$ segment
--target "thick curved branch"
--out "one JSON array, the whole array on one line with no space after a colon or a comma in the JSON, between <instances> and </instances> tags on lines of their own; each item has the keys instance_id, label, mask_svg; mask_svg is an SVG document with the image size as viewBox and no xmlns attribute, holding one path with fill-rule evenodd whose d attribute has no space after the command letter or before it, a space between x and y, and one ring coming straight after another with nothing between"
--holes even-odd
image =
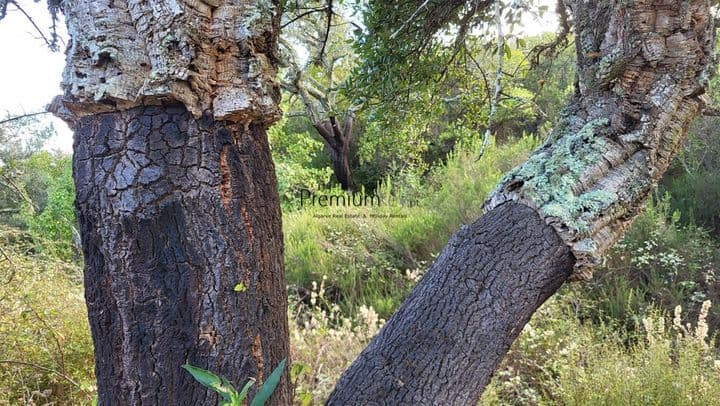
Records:
<instances>
[{"instance_id":1,"label":"thick curved branch","mask_svg":"<svg viewBox=\"0 0 720 406\"><path fill-rule=\"evenodd\" d=\"M487 199L484 216L456 233L412 293L343 376L328 400L329 405L395 404L400 405L450 404L476 404L497 366L534 311L567 280L588 278L597 259L624 234L684 140L689 124L704 108L703 96L714 68L715 33L708 0L667 1L661 9L649 0L597 2L576 1L573 6L578 54L578 90L548 141L523 164L509 173Z\"/></svg>"}]
</instances>

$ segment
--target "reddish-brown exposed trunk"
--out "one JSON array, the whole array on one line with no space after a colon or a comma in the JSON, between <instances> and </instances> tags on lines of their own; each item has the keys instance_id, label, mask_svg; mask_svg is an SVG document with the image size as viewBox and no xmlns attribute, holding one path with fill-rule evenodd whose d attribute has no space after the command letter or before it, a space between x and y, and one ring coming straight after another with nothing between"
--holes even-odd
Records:
<instances>
[{"instance_id":1,"label":"reddish-brown exposed trunk","mask_svg":"<svg viewBox=\"0 0 720 406\"><path fill-rule=\"evenodd\" d=\"M351 190L353 186L352 182L350 164L350 146L352 142L352 137L353 123L354 119L352 115L348 115L345 120L342 130L334 116L313 125L326 142L329 151L335 177L338 182L344 190Z\"/></svg>"},{"instance_id":2,"label":"reddish-brown exposed trunk","mask_svg":"<svg viewBox=\"0 0 720 406\"><path fill-rule=\"evenodd\" d=\"M181 105L134 108L124 112L99 114L81 119L75 133L74 173L77 191L77 211L83 239L86 296L95 350L98 397L101 405L217 405L217 396L193 380L180 366L187 363L219 373L238 387L252 377L261 382L288 353L288 334L279 204L273 166L263 126L214 121L209 115L197 120ZM285 380L273 396L273 404L290 404L289 386Z\"/></svg>"}]
</instances>

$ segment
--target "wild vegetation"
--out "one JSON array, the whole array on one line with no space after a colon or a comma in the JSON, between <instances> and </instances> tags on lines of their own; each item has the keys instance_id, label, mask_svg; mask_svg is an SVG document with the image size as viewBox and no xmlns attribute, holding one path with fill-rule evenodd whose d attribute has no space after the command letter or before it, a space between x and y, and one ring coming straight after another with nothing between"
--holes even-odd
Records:
<instances>
[{"instance_id":1,"label":"wild vegetation","mask_svg":"<svg viewBox=\"0 0 720 406\"><path fill-rule=\"evenodd\" d=\"M389 83L414 89L400 100L387 100L354 75L376 62L371 55L359 62L337 32L325 59L338 53L348 58L328 81L328 61L308 61L305 73L325 88L336 106L325 106L322 119L354 114L347 183L337 181L327 141L319 132L297 85L287 84L283 107L289 114L269 131L282 202L286 268L290 298L291 375L297 405L322 404L341 374L395 310L457 228L474 220L482 213L482 203L497 181L542 143L572 88L571 51L567 50L532 67L527 52L548 38L523 38L503 50L505 83L492 124L493 139L486 146L482 135L489 124L491 73L497 64L491 50L471 41L448 66L444 53L431 54L421 61L424 70L447 66L442 82ZM593 281L567 285L535 314L505 360L482 399L483 404L547 404L570 405L617 404L709 405L720 399L720 357L716 335L720 322L720 200L718 120L706 118L697 121L681 155L676 159L642 215L596 271ZM0 404L92 404L95 394L92 347L82 289L82 256L78 248L70 157L40 149L50 130L25 120L0 127L0 359ZM304 207L298 201L301 190L330 194L345 194L339 182L356 191L381 197L381 207ZM297 63L281 73L285 79L301 77ZM355 50L361 55L367 44L359 44Z\"/></svg>"},{"instance_id":2,"label":"wild vegetation","mask_svg":"<svg viewBox=\"0 0 720 406\"><path fill-rule=\"evenodd\" d=\"M715 339L720 312L710 304L720 302L716 279L720 253L715 236L695 224L683 222L681 212L672 211L672 195L658 195L589 283L568 285L539 311L523 332L482 400L488 404L612 404L621 399L666 404L710 404L720 394L720 365ZM285 217L286 257L291 297L291 366L298 404L319 404L329 393L337 379L401 301L455 227L476 217L481 209L478 203L502 174L529 153L539 140L530 136L491 146L480 161L474 161L477 144L462 145L423 177L390 178L378 188L378 193L417 200L417 206L341 208L342 219L316 216L332 208L287 209ZM0 338L5 344L1 347L0 404L90 403L93 397L92 350L83 299L78 253L67 256L47 249L64 242L73 250L69 235L33 232L31 216L11 226L3 226L1 235ZM32 216L45 218L62 229L68 225L61 215L43 211ZM361 216L380 213L384 216L375 218ZM52 155L37 153L49 159Z\"/></svg>"}]
</instances>

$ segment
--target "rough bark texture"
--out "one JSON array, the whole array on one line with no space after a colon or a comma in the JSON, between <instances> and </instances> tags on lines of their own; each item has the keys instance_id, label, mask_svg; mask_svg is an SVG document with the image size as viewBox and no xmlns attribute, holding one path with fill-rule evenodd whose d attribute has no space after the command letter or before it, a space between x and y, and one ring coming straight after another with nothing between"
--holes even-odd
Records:
<instances>
[{"instance_id":1,"label":"rough bark texture","mask_svg":"<svg viewBox=\"0 0 720 406\"><path fill-rule=\"evenodd\" d=\"M282 236L274 170L263 127L214 121L210 116L196 121L182 105L155 107L138 107L122 113L106 113L80 119L75 138L74 172L77 190L77 208L84 246L86 296L95 350L99 400L102 405L174 404L217 405L216 396L197 383L180 367L186 362L221 374L239 386L253 376L261 382L288 353L285 285L282 260ZM290 400L288 385L281 385L275 397L275 404L287 404ZM240 283L244 291L233 290Z\"/></svg>"},{"instance_id":2,"label":"rough bark texture","mask_svg":"<svg viewBox=\"0 0 720 406\"><path fill-rule=\"evenodd\" d=\"M330 156L334 172L336 179L344 190L352 190L352 183L349 159L350 147L352 141L353 121L353 117L351 113L345 120L343 128L341 129L335 117L330 117L329 119L318 122L314 125L319 134L323 137L330 152Z\"/></svg>"},{"instance_id":3,"label":"rough bark texture","mask_svg":"<svg viewBox=\"0 0 720 406\"><path fill-rule=\"evenodd\" d=\"M265 129L278 118L279 88L276 83L279 6L275 0L149 0L62 1L70 36L63 82L64 94L54 100L51 109L75 128L74 174L77 191L77 210L83 239L86 293L95 351L99 400L102 405L175 404L217 405L217 397L191 378L181 367L185 362L223 375L238 387L252 377L258 379L250 397L289 350L279 199ZM285 376L270 401L274 404L288 404L291 400L289 382Z\"/></svg>"},{"instance_id":4,"label":"rough bark texture","mask_svg":"<svg viewBox=\"0 0 720 406\"><path fill-rule=\"evenodd\" d=\"M459 231L402 306L339 381L327 404L337 405L364 405L475 404L501 359L537 307L567 279L589 278L596 260L625 232L683 141L688 125L705 106L705 91L714 67L714 28L708 0L616 0L567 1L574 13L579 72L575 95L549 140L524 164L506 176L485 204L485 214L472 226Z\"/></svg>"},{"instance_id":5,"label":"rough bark texture","mask_svg":"<svg viewBox=\"0 0 720 406\"><path fill-rule=\"evenodd\" d=\"M562 285L571 272L574 259L553 228L545 223L533 210L524 205L511 202L500 206L456 233L418 286L340 380L328 401L328 405L474 405L495 369L535 310Z\"/></svg>"},{"instance_id":6,"label":"rough bark texture","mask_svg":"<svg viewBox=\"0 0 720 406\"><path fill-rule=\"evenodd\" d=\"M280 11L276 0L171 0L155 1L133 0L81 0L61 2L71 39L67 51L67 63L63 77L64 97L58 101L57 112L69 121L85 115L129 109L141 104L156 104L163 101L180 101L198 119L204 111L211 111L217 120L274 122L279 116L279 88L274 80L277 72L277 56L276 45Z\"/></svg>"},{"instance_id":7,"label":"rough bark texture","mask_svg":"<svg viewBox=\"0 0 720 406\"><path fill-rule=\"evenodd\" d=\"M567 1L574 13L579 78L575 95L549 140L525 164L508 174L485 204L487 211L506 201L519 201L537 210L558 232L577 258L573 279L588 279L602 254L618 240L641 209L646 198L664 172L683 141L689 124L705 106L705 91L714 68L714 28L708 0L655 0L613 1Z\"/></svg>"}]
</instances>

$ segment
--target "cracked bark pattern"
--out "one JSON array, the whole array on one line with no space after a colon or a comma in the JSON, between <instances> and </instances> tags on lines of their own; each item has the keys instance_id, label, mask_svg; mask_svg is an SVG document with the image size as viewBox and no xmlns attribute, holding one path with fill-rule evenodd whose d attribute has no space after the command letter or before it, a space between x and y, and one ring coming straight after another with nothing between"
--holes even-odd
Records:
<instances>
[{"instance_id":1,"label":"cracked bark pattern","mask_svg":"<svg viewBox=\"0 0 720 406\"><path fill-rule=\"evenodd\" d=\"M409 297L341 378L328 401L327 405L475 405L495 369L536 309L559 288L570 274L574 259L553 228L544 222L535 211L522 204L511 202L496 208L456 233Z\"/></svg>"},{"instance_id":2,"label":"cracked bark pattern","mask_svg":"<svg viewBox=\"0 0 720 406\"><path fill-rule=\"evenodd\" d=\"M487 201L486 211L508 201L517 201L536 209L558 232L577 258L573 279L589 279L601 257L621 236L637 215L684 140L689 125L705 106L707 100L706 91L714 66L715 29L708 0L615 0L565 1L573 10L575 23L578 73L575 95L549 140L524 164L507 175Z\"/></svg>"},{"instance_id":3,"label":"cracked bark pattern","mask_svg":"<svg viewBox=\"0 0 720 406\"><path fill-rule=\"evenodd\" d=\"M186 362L223 375L238 387L252 377L259 379L256 388L288 352L285 284L283 271L281 219L273 166L263 125L216 121L208 114L197 121L181 104L139 107L122 112L93 115L80 119L75 134L74 173L77 191L77 212L83 238L86 297L95 350L99 402L103 405L217 405L217 397L195 381L180 367ZM271 404L290 404L290 390L285 377L273 396ZM232 290L240 282L247 288L242 293Z\"/></svg>"}]
</instances>

